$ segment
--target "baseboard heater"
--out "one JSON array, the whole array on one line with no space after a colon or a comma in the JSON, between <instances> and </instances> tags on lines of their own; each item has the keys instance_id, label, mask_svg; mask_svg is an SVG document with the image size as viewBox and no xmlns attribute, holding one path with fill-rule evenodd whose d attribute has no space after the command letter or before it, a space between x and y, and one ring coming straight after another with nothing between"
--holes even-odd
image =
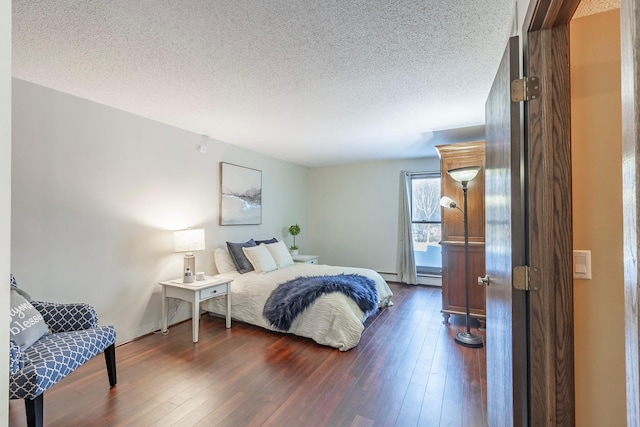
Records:
<instances>
[{"instance_id":1,"label":"baseboard heater","mask_svg":"<svg viewBox=\"0 0 640 427\"><path fill-rule=\"evenodd\" d=\"M426 274L418 274L418 284L424 285L437 286L442 286L442 280L440 275ZM384 279L388 281L399 282L398 277L398 273L392 272L387 272L377 271Z\"/></svg>"}]
</instances>

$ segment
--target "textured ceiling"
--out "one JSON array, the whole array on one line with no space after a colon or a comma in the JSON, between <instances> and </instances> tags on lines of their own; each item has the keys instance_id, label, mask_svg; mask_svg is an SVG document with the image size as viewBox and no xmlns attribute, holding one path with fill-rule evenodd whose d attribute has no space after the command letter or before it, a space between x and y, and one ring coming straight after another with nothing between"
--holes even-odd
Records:
<instances>
[{"instance_id":1,"label":"textured ceiling","mask_svg":"<svg viewBox=\"0 0 640 427\"><path fill-rule=\"evenodd\" d=\"M432 156L433 135L447 129L477 126L484 124L484 104L511 28L514 0L337 0L317 1L295 0L107 0L97 1L13 0L13 76L220 140L300 164L314 166L365 160Z\"/></svg>"},{"instance_id":2,"label":"textured ceiling","mask_svg":"<svg viewBox=\"0 0 640 427\"><path fill-rule=\"evenodd\" d=\"M581 1L576 11L573 16L573 19L575 19L611 10L620 8L620 0L581 0Z\"/></svg>"}]
</instances>

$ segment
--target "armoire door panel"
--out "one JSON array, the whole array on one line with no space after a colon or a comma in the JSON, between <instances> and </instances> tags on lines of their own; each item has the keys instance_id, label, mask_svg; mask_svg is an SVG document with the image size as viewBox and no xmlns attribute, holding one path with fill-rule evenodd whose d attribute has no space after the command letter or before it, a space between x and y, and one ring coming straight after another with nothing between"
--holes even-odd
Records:
<instances>
[{"instance_id":1,"label":"armoire door panel","mask_svg":"<svg viewBox=\"0 0 640 427\"><path fill-rule=\"evenodd\" d=\"M456 313L462 313L466 312L466 290L464 260L464 244L442 244L443 262L443 282L445 279L448 285L443 290L443 310ZM470 269L470 276L469 280L470 286L470 312L474 317L486 315L485 304L485 287L477 284L477 277L484 276L484 268L485 257L483 245L470 245L469 251Z\"/></svg>"}]
</instances>

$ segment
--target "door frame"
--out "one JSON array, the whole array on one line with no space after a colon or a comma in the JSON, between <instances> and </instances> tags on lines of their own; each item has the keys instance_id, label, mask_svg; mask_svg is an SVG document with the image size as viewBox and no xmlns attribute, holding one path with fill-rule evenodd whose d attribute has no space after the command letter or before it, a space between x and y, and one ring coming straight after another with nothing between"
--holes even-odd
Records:
<instances>
[{"instance_id":1,"label":"door frame","mask_svg":"<svg viewBox=\"0 0 640 427\"><path fill-rule=\"evenodd\" d=\"M528 303L529 425L542 426L552 425L575 426L574 330L573 317L571 165L569 68L569 22L581 0L537 0L529 3L522 33L523 75L539 77L541 96L524 104L524 149L527 153L525 197L527 221L526 237L527 264L541 269L541 290L528 292Z\"/></svg>"},{"instance_id":2,"label":"door frame","mask_svg":"<svg viewBox=\"0 0 640 427\"><path fill-rule=\"evenodd\" d=\"M622 139L623 231L625 322L626 395L627 419L628 426L640 426L640 342L639 337L640 311L640 272L637 259L640 250L640 231L637 214L640 210L640 169L638 165L640 160L640 86L637 82L640 77L640 34L637 29L640 18L640 6L637 0L621 0L620 16L621 58Z\"/></svg>"},{"instance_id":3,"label":"door frame","mask_svg":"<svg viewBox=\"0 0 640 427\"><path fill-rule=\"evenodd\" d=\"M529 201L538 200L548 209L562 216L558 221L548 218L538 209L530 209L529 248L529 265L543 264L543 292L530 294L529 306L531 323L529 348L530 366L530 403L531 425L575 425L575 404L573 354L573 306L572 281L566 270L570 267L572 243L568 238L571 234L570 175L570 98L568 82L568 25L580 0L531 0L526 14L523 31L523 65L525 76L541 71L542 105L528 103L525 107L525 130L532 159L528 167L535 168L538 161L547 185L543 195L529 194ZM637 0L621 0L620 15L621 63L623 208L626 382L627 421L629 426L640 426L640 268L637 260L640 253L640 230L638 214L640 210L640 90L640 33L637 26L640 21L640 6ZM539 234L532 232L537 223L553 245L551 255L559 258L555 261L544 258ZM549 235L549 231L565 223L566 229L556 228L560 234ZM550 181L555 172L559 181ZM558 271L549 271L548 266ZM552 112L559 113L556 118Z\"/></svg>"}]
</instances>

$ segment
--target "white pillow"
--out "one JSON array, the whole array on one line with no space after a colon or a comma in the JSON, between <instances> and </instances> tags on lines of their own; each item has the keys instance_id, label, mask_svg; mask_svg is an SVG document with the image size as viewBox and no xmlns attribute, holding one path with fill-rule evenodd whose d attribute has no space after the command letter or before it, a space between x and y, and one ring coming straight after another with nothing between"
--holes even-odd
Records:
<instances>
[{"instance_id":1,"label":"white pillow","mask_svg":"<svg viewBox=\"0 0 640 427\"><path fill-rule=\"evenodd\" d=\"M237 270L233 261L230 255L227 250L221 248L215 249L214 256L215 263L219 274L224 274L230 272L236 272Z\"/></svg>"},{"instance_id":2,"label":"white pillow","mask_svg":"<svg viewBox=\"0 0 640 427\"><path fill-rule=\"evenodd\" d=\"M270 253L276 264L278 268L284 268L295 264L286 246L283 241L279 241L271 244L266 244L266 247Z\"/></svg>"},{"instance_id":3,"label":"white pillow","mask_svg":"<svg viewBox=\"0 0 640 427\"><path fill-rule=\"evenodd\" d=\"M257 273L264 273L276 270L278 268L274 260L269 251L263 243L261 245L249 247L243 247L242 249L245 255Z\"/></svg>"}]
</instances>

